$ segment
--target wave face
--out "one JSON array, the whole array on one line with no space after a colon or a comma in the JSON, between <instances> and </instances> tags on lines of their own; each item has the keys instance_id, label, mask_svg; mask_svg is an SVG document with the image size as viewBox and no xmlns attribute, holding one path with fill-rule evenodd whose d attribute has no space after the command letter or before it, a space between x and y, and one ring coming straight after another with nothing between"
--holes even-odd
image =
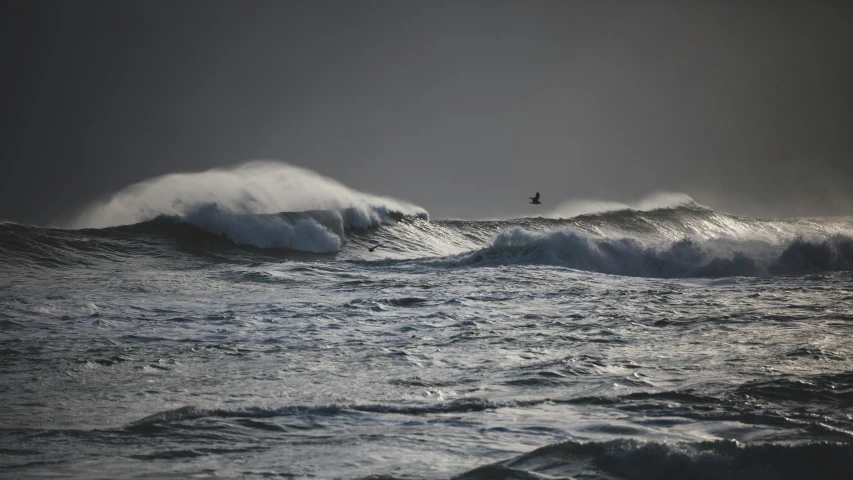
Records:
<instances>
[{"instance_id":1,"label":"wave face","mask_svg":"<svg viewBox=\"0 0 853 480\"><path fill-rule=\"evenodd\" d=\"M722 441L687 443L645 443L632 440L617 440L608 442L568 442L547 446L508 461L480 467L455 478L462 480L505 478L531 479L542 478L591 478L646 479L773 479L777 480L811 478L839 479L848 478L850 465L853 460L853 446L848 444L818 443L795 445L765 444L744 446L734 441Z\"/></svg>"},{"instance_id":2,"label":"wave face","mask_svg":"<svg viewBox=\"0 0 853 480\"><path fill-rule=\"evenodd\" d=\"M499 234L491 245L457 260L458 265L487 265L530 264L557 265L580 270L619 275L663 278L694 277L751 276L774 274L797 274L836 271L847 271L853 269L853 238L840 233L829 237L807 239L800 235L787 242L773 242L727 238L712 238L700 239L688 237L675 241L646 242L630 237L600 237L570 228L540 233L518 228L512 228Z\"/></svg>"},{"instance_id":3,"label":"wave face","mask_svg":"<svg viewBox=\"0 0 853 480\"><path fill-rule=\"evenodd\" d=\"M46 266L93 262L141 255L170 256L172 251L243 256L249 252L280 257L312 255L346 261L415 261L446 268L516 265L547 265L615 275L669 278L783 275L853 270L853 219L847 217L770 220L725 215L698 204L683 194L655 195L633 206L604 202L575 202L561 206L557 211L575 212L598 208L604 211L563 218L542 217L484 221L430 220L426 210L408 203L358 192L308 170L273 162L253 162L233 168L158 177L123 189L106 201L89 207L70 224L79 230L46 229L9 224L0 225L0 262L26 262ZM374 252L364 248L381 242L382 247Z\"/></svg>"}]
</instances>

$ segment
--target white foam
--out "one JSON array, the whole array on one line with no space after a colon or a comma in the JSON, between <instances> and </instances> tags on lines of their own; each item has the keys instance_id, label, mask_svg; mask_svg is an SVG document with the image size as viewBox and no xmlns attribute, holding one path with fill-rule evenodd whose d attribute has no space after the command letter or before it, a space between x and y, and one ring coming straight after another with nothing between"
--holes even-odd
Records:
<instances>
[{"instance_id":1,"label":"white foam","mask_svg":"<svg viewBox=\"0 0 853 480\"><path fill-rule=\"evenodd\" d=\"M341 247L342 239L335 231L320 223L314 218L306 217L293 220L274 215L252 215L236 214L220 211L215 205L211 204L199 208L187 214L182 220L211 232L223 234L236 243L264 248L275 248L290 249L318 253L337 252Z\"/></svg>"}]
</instances>

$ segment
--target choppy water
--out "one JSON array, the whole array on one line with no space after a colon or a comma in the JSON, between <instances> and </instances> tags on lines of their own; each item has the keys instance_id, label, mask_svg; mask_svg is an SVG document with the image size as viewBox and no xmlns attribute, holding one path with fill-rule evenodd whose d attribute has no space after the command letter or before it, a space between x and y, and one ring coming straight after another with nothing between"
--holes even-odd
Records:
<instances>
[{"instance_id":1,"label":"choppy water","mask_svg":"<svg viewBox=\"0 0 853 480\"><path fill-rule=\"evenodd\" d=\"M850 219L758 220L726 216L694 204L643 212L626 210L558 220L537 218L484 222L442 221L380 212L378 222L353 225L358 212L339 211L245 217L206 208L196 215L97 230L56 230L10 224L0 224L0 474L10 478L232 478L236 477L353 478L384 475L396 478L448 478L848 478L853 461L853 352L853 254ZM322 230L340 239L337 249L258 248L250 243L285 231L315 245L331 245ZM371 254L362 245L384 244Z\"/></svg>"}]
</instances>

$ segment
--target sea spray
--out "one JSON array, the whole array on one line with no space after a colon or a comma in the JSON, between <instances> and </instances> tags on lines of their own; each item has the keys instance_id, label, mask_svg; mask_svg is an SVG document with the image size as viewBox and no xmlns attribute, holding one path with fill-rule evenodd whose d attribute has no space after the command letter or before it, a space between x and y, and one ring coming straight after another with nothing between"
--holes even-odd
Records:
<instances>
[{"instance_id":1,"label":"sea spray","mask_svg":"<svg viewBox=\"0 0 853 480\"><path fill-rule=\"evenodd\" d=\"M309 170L274 161L253 161L229 168L219 168L197 173L183 173L160 176L126 187L107 200L89 206L70 223L71 228L98 228L139 223L161 217L173 218L221 235L236 243L266 248L290 249L316 253L337 252L345 240L344 231L349 228L364 229L392 223L406 215L428 218L425 210L406 202L359 192ZM314 214L297 215L309 211Z\"/></svg>"},{"instance_id":2,"label":"sea spray","mask_svg":"<svg viewBox=\"0 0 853 480\"><path fill-rule=\"evenodd\" d=\"M419 216L428 216L425 210L407 202L356 191L310 170L275 161L254 161L227 168L218 168L196 173L175 173L149 179L124 188L104 201L88 206L66 226L73 228L102 228L111 226L132 224L149 220L161 215L184 216L208 205L215 205L219 212L234 214L269 214L315 210L346 210L349 226L365 228L390 220L392 214Z\"/></svg>"}]
</instances>

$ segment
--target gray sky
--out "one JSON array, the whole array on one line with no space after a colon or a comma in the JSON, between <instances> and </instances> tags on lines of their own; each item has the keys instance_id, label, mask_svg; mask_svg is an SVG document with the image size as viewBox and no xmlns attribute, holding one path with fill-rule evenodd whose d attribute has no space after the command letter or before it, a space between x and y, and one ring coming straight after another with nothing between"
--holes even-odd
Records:
<instances>
[{"instance_id":1,"label":"gray sky","mask_svg":"<svg viewBox=\"0 0 853 480\"><path fill-rule=\"evenodd\" d=\"M483 218L535 214L525 198L538 190L547 206L577 197L629 201L656 190L683 192L713 207L734 213L791 216L853 213L853 1L711 1L351 1L37 1L5 1L0 9L3 60L0 82L0 218L43 224L133 182L168 172L200 170L260 158L273 158L304 166L359 190L401 198L425 207L433 217Z\"/></svg>"}]
</instances>

